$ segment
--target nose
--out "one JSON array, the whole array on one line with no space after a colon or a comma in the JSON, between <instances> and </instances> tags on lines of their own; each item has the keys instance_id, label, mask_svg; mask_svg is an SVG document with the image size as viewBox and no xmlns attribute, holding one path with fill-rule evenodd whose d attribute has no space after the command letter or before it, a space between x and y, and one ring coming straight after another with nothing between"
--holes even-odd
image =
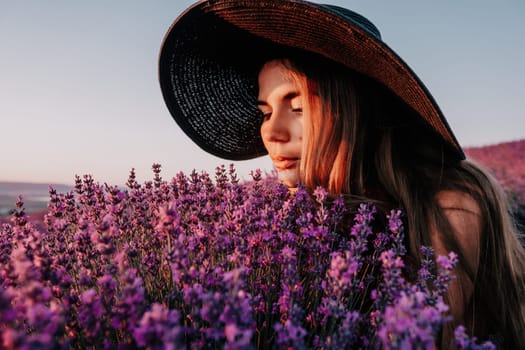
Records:
<instances>
[{"instance_id":1,"label":"nose","mask_svg":"<svg viewBox=\"0 0 525 350\"><path fill-rule=\"evenodd\" d=\"M269 119L262 122L261 129L261 136L265 142L286 142L290 141L291 135L289 122L288 117L284 112L274 111Z\"/></svg>"}]
</instances>

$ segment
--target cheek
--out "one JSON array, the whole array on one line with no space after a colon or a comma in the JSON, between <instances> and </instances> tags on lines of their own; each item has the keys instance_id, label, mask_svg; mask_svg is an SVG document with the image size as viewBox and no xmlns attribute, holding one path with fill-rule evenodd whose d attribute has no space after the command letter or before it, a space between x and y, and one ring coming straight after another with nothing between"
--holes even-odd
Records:
<instances>
[{"instance_id":1,"label":"cheek","mask_svg":"<svg viewBox=\"0 0 525 350\"><path fill-rule=\"evenodd\" d=\"M268 149L267 144L267 137L264 136L267 135L267 124L264 122L263 122L260 127L260 135L262 140L265 147L266 148Z\"/></svg>"},{"instance_id":2,"label":"cheek","mask_svg":"<svg viewBox=\"0 0 525 350\"><path fill-rule=\"evenodd\" d=\"M293 132L295 136L298 140L302 142L304 138L304 129L303 118L300 118L296 120L293 125Z\"/></svg>"},{"instance_id":3,"label":"cheek","mask_svg":"<svg viewBox=\"0 0 525 350\"><path fill-rule=\"evenodd\" d=\"M301 141L303 140L304 136L304 128L303 119L301 119L300 123L299 121L298 130L298 134Z\"/></svg>"}]
</instances>

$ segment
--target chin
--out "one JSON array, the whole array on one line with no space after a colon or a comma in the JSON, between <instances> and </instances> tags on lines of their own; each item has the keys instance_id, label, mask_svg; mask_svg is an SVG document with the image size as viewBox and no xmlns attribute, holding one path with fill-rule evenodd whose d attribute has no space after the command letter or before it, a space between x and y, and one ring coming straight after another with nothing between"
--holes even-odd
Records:
<instances>
[{"instance_id":1,"label":"chin","mask_svg":"<svg viewBox=\"0 0 525 350\"><path fill-rule=\"evenodd\" d=\"M285 185L290 188L297 188L299 181L298 171L294 169L295 170L291 170L279 171L278 174L278 179Z\"/></svg>"}]
</instances>

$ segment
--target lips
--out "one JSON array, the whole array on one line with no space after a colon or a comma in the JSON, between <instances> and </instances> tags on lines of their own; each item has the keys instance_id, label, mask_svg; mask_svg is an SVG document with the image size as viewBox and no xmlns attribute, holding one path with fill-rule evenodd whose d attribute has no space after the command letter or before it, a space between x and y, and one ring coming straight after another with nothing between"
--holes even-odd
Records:
<instances>
[{"instance_id":1,"label":"lips","mask_svg":"<svg viewBox=\"0 0 525 350\"><path fill-rule=\"evenodd\" d=\"M272 157L272 160L275 167L278 171L280 171L292 169L296 167L298 162L300 158L296 157L290 157L279 156L275 157Z\"/></svg>"}]
</instances>

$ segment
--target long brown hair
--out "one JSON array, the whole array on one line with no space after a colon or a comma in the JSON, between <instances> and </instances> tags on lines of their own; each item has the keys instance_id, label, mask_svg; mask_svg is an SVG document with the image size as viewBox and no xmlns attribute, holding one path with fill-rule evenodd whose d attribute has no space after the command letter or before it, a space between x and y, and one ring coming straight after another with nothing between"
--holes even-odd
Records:
<instances>
[{"instance_id":1,"label":"long brown hair","mask_svg":"<svg viewBox=\"0 0 525 350\"><path fill-rule=\"evenodd\" d=\"M281 63L292 70L297 82L308 95L321 97L306 101L303 152L301 162L302 183L308 188L322 186L334 195L341 194L381 203L386 207L403 207L407 214L409 257L419 264L421 258L419 246L431 246L432 228L437 229L447 250L458 252L461 269L466 273L459 276L473 285L473 294L465 303L464 321L470 334L481 339L489 338L503 348L525 348L525 252L518 239L518 234L509 212L509 207L503 191L488 172L472 161L462 160L427 126L414 117L414 112L383 87L369 79L336 64L322 59L302 57L293 59L282 59ZM481 231L474 246L479 247L477 266L468 265L453 229L437 199L440 192L448 190L466 194L476 202L480 209ZM445 330L442 346L450 346L451 329Z\"/></svg>"}]
</instances>

